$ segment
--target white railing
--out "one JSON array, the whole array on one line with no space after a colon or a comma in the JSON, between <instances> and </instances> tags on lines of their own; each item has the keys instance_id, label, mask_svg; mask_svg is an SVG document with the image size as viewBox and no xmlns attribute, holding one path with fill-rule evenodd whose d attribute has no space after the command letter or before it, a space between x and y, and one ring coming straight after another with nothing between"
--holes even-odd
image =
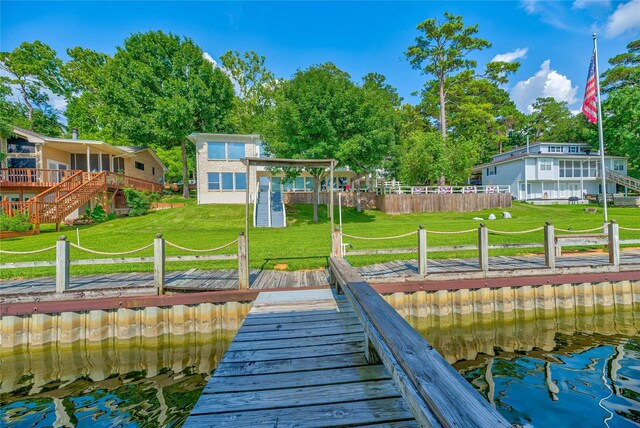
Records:
<instances>
[{"instance_id":1,"label":"white railing","mask_svg":"<svg viewBox=\"0 0 640 428\"><path fill-rule=\"evenodd\" d=\"M511 193L511 187L508 185L495 185L473 186L406 186L400 185L390 186L386 186L378 190L378 194L409 194L413 195L424 194L451 194L455 193L464 194L488 194Z\"/></svg>"}]
</instances>

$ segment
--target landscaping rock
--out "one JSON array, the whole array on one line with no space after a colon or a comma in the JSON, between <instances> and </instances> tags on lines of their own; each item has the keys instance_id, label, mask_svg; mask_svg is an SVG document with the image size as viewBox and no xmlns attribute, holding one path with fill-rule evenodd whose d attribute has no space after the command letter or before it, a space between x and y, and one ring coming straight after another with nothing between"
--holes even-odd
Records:
<instances>
[{"instance_id":1,"label":"landscaping rock","mask_svg":"<svg viewBox=\"0 0 640 428\"><path fill-rule=\"evenodd\" d=\"M474 217L473 220L479 221L483 221L485 219L478 217Z\"/></svg>"},{"instance_id":2,"label":"landscaping rock","mask_svg":"<svg viewBox=\"0 0 640 428\"><path fill-rule=\"evenodd\" d=\"M594 214L597 212L597 208L585 208L585 212L587 213Z\"/></svg>"},{"instance_id":3,"label":"landscaping rock","mask_svg":"<svg viewBox=\"0 0 640 428\"><path fill-rule=\"evenodd\" d=\"M503 212L502 214L502 218L507 219L511 219L512 217L510 213L508 212Z\"/></svg>"},{"instance_id":4,"label":"landscaping rock","mask_svg":"<svg viewBox=\"0 0 640 428\"><path fill-rule=\"evenodd\" d=\"M488 220L495 220L496 218L497 217L493 214L490 214L488 218Z\"/></svg>"}]
</instances>

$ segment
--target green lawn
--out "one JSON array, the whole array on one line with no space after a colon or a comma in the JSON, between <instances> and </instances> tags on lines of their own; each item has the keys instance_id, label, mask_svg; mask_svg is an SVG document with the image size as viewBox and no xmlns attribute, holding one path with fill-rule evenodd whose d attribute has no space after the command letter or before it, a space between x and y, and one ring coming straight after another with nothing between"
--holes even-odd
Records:
<instances>
[{"instance_id":1,"label":"green lawn","mask_svg":"<svg viewBox=\"0 0 640 428\"><path fill-rule=\"evenodd\" d=\"M244 205L196 205L192 199L185 207L153 212L141 217L121 218L97 225L78 227L82 246L101 251L124 251L148 245L157 233L162 233L166 239L189 248L212 248L233 240L244 227ZM509 210L513 219L501 219L502 208L473 213L428 213L397 215L389 215L376 211L357 212L352 208L343 209L343 231L349 234L374 237L397 235L415 230L423 223L428 230L449 231L477 228L479 222L471 219L476 216L486 218L493 212L499 219L486 222L490 229L514 231L531 229L543 225L545 221L552 221L558 228L589 229L602 224L602 209L595 214L586 213L583 206L575 205L553 206L537 206L517 203ZM325 207L320 207L321 223L312 223L312 205L287 206L288 227L283 229L250 229L250 249L251 267L272 269L276 266L289 270L312 269L326 266L326 258L330 251L330 228ZM76 242L76 227L66 227L58 234L53 227L46 226L39 235L0 241L2 250L25 251L52 246L59 235L66 234L71 242ZM72 274L143 271L152 271L152 264L128 264L72 266ZM386 248L409 248L418 246L416 235L407 238L385 241L361 241L344 238L355 249ZM428 235L428 244L433 246L476 244L477 233L459 235ZM640 227L640 208L609 208L609 217L628 227ZM236 261L217 261L213 262L175 262L166 264L168 270L231 268L236 266ZM542 242L542 232L523 235L490 235L490 243L513 243ZM54 275L54 268L25 268L21 269L3 269L0 273L1 278ZM385 256L352 256L348 258L353 265L362 265L391 260L415 258L412 254ZM22 261L52 260L56 257L54 251L30 255L0 255L2 263ZM466 252L429 254L434 258L475 256L474 251ZM492 250L491 255L510 255L531 253L535 250L512 250ZM71 259L110 257L93 255L71 248ZM621 239L640 239L640 232L621 231ZM167 255L188 254L167 246ZM234 253L237 247L231 246L221 253ZM153 255L151 249L133 256ZM173 197L171 202L181 202L181 197Z\"/></svg>"}]
</instances>

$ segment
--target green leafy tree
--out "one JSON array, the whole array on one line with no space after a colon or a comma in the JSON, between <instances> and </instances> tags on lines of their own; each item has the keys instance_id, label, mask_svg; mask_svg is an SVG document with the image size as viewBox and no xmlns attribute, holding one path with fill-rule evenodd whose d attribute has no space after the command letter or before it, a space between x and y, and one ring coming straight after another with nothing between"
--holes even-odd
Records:
<instances>
[{"instance_id":1,"label":"green leafy tree","mask_svg":"<svg viewBox=\"0 0 640 428\"><path fill-rule=\"evenodd\" d=\"M450 89L457 84L470 78L477 64L476 61L468 58L469 53L490 47L491 43L474 35L478 33L477 25L465 27L461 17L445 12L445 21L441 24L434 18L427 19L416 27L422 34L415 39L415 44L408 47L405 54L414 69L419 69L424 74L434 76L437 83L438 92L439 124L442 137L447 138L447 128L446 105Z\"/></svg>"},{"instance_id":2,"label":"green leafy tree","mask_svg":"<svg viewBox=\"0 0 640 428\"><path fill-rule=\"evenodd\" d=\"M28 129L34 129L34 121L35 111L40 110L45 116L50 114L51 109L49 97L45 91L48 90L57 95L64 95L67 90L67 85L60 72L62 64L55 51L47 45L39 41L31 43L24 42L12 51L0 52L0 67L7 75L0 78L4 85L9 85L17 90L22 104L26 109L26 115L29 124Z\"/></svg>"},{"instance_id":3,"label":"green leafy tree","mask_svg":"<svg viewBox=\"0 0 640 428\"><path fill-rule=\"evenodd\" d=\"M553 97L536 98L536 100L532 105L533 112L530 117L529 126L533 137L533 141L552 141L556 140L556 134L565 134L563 128L568 124L572 116L566 102L557 102Z\"/></svg>"},{"instance_id":4,"label":"green leafy tree","mask_svg":"<svg viewBox=\"0 0 640 428\"><path fill-rule=\"evenodd\" d=\"M609 153L628 157L628 174L640 178L640 40L634 40L627 45L628 52L613 57L608 62L613 66L603 74L602 89L606 96L602 106L603 110L603 126L606 148Z\"/></svg>"},{"instance_id":5,"label":"green leafy tree","mask_svg":"<svg viewBox=\"0 0 640 428\"><path fill-rule=\"evenodd\" d=\"M273 97L277 82L273 73L266 68L265 63L266 58L252 51L248 51L241 54L237 51L229 51L220 57L222 64L238 88L238 96L234 100L234 106L232 118L234 130L244 133L261 133L274 108L274 101Z\"/></svg>"},{"instance_id":6,"label":"green leafy tree","mask_svg":"<svg viewBox=\"0 0 640 428\"><path fill-rule=\"evenodd\" d=\"M222 71L204 58L202 50L191 39L156 31L132 34L104 66L104 76L99 89L99 95L104 105L100 119L111 139L124 138L137 144L168 148L180 146L182 154L182 180L187 183L189 178L186 136L194 132L229 132L229 121L234 95L231 81ZM184 197L189 198L188 186L184 186Z\"/></svg>"},{"instance_id":7,"label":"green leafy tree","mask_svg":"<svg viewBox=\"0 0 640 428\"><path fill-rule=\"evenodd\" d=\"M304 159L336 159L340 165L347 166L358 175L373 171L379 167L395 141L394 111L387 92L378 90L365 89L352 82L349 75L329 62L303 71L298 71L290 81L284 82L276 97L275 119L267 135L266 144L267 149L278 157ZM312 169L308 171L314 178L314 221L318 221L317 197L319 192L319 183L326 175L326 171L321 169Z\"/></svg>"},{"instance_id":8,"label":"green leafy tree","mask_svg":"<svg viewBox=\"0 0 640 428\"><path fill-rule=\"evenodd\" d=\"M100 91L101 83L104 79L104 69L110 57L106 54L79 47L66 50L70 60L64 64L61 71L63 76L69 84L69 90L67 96L67 108L65 113L70 128L78 128L84 137L102 138L101 132L102 126L99 120L102 115L109 114L100 97Z\"/></svg>"}]
</instances>

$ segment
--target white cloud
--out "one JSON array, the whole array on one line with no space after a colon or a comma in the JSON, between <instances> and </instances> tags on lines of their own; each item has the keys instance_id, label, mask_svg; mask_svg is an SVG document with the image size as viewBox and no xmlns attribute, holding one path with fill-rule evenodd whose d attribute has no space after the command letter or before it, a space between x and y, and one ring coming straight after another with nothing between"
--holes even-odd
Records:
<instances>
[{"instance_id":1,"label":"white cloud","mask_svg":"<svg viewBox=\"0 0 640 428\"><path fill-rule=\"evenodd\" d=\"M577 9L584 9L592 6L609 7L612 1L608 0L575 0L572 5L572 8Z\"/></svg>"},{"instance_id":2,"label":"white cloud","mask_svg":"<svg viewBox=\"0 0 640 428\"><path fill-rule=\"evenodd\" d=\"M525 58L529 48L519 48L514 51L496 55L490 62L506 62L510 63L520 58Z\"/></svg>"},{"instance_id":3,"label":"white cloud","mask_svg":"<svg viewBox=\"0 0 640 428\"><path fill-rule=\"evenodd\" d=\"M609 18L606 25L606 35L610 37L614 37L629 31L640 29L640 0L632 0L624 4L620 4Z\"/></svg>"},{"instance_id":4,"label":"white cloud","mask_svg":"<svg viewBox=\"0 0 640 428\"><path fill-rule=\"evenodd\" d=\"M522 6L528 14L532 14L536 12L538 9L539 0L522 0L521 3Z\"/></svg>"},{"instance_id":5,"label":"white cloud","mask_svg":"<svg viewBox=\"0 0 640 428\"><path fill-rule=\"evenodd\" d=\"M551 97L560 102L565 101L569 104L574 104L577 100L576 96L578 87L572 85L571 80L550 67L550 60L546 60L542 64L539 70L531 77L517 83L511 92L511 96L519 110L530 113L532 110L531 104L538 98L543 97Z\"/></svg>"}]
</instances>

